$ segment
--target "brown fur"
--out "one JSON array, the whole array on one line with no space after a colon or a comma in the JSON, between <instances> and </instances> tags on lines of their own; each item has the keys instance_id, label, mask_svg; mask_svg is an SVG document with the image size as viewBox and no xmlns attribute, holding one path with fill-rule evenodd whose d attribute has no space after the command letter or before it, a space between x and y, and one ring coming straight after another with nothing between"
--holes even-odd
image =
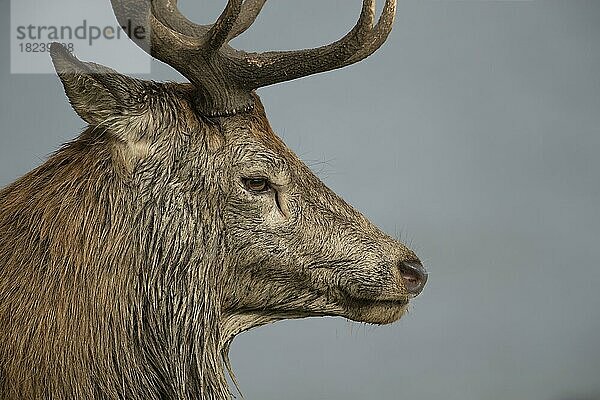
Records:
<instances>
[{"instance_id":1,"label":"brown fur","mask_svg":"<svg viewBox=\"0 0 600 400\"><path fill-rule=\"evenodd\" d=\"M229 399L225 376L228 348L235 335L249 328L287 318L334 315L377 324L395 322L405 311L409 296L396 266L403 260L416 260L416 256L402 244L389 237L322 184L271 130L258 98L253 112L225 118L204 118L195 113L189 85L138 81L112 73L103 80L123 91L114 97L94 76L78 73L60 74L71 102L90 127L39 167L0 192L0 399ZM264 194L249 193L240 182L251 176L266 176L276 189Z\"/></svg>"}]
</instances>

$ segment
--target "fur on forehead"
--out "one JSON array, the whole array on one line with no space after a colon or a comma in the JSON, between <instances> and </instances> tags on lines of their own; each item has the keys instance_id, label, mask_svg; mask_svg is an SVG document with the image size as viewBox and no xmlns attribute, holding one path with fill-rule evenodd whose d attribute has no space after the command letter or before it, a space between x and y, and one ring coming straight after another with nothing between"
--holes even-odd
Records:
<instances>
[{"instance_id":1,"label":"fur on forehead","mask_svg":"<svg viewBox=\"0 0 600 400\"><path fill-rule=\"evenodd\" d=\"M263 105L259 97L256 93L253 93L254 101L255 106L246 118L250 120L251 124L251 128L250 131L253 137L257 139L267 147L281 153L288 151L286 146L273 130L269 122Z\"/></svg>"},{"instance_id":2,"label":"fur on forehead","mask_svg":"<svg viewBox=\"0 0 600 400\"><path fill-rule=\"evenodd\" d=\"M283 152L287 151L287 147L273 130L267 118L264 107L258 95L253 93L255 107L249 111L226 117L207 117L195 114L198 125L199 132L203 132L204 138L207 142L209 150L215 151L229 143L234 144L238 139L249 136L255 139L266 147L278 152ZM186 114L179 117L188 119L190 112L194 114L193 103L191 99L186 108Z\"/></svg>"}]
</instances>

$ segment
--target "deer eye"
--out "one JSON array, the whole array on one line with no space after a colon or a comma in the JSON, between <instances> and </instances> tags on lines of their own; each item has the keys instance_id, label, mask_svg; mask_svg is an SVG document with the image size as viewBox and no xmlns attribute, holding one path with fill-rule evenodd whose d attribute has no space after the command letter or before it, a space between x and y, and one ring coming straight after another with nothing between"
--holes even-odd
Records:
<instances>
[{"instance_id":1,"label":"deer eye","mask_svg":"<svg viewBox=\"0 0 600 400\"><path fill-rule=\"evenodd\" d=\"M243 179L243 183L247 190L254 193L264 193L270 189L270 185L268 180L264 178L247 178Z\"/></svg>"}]
</instances>

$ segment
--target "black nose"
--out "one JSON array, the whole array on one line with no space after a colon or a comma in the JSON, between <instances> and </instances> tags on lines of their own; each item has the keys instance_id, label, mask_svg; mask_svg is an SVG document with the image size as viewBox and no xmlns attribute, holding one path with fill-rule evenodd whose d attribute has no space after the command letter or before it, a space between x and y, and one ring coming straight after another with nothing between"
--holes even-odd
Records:
<instances>
[{"instance_id":1,"label":"black nose","mask_svg":"<svg viewBox=\"0 0 600 400\"><path fill-rule=\"evenodd\" d=\"M399 264L399 269L406 289L408 293L415 296L421 293L427 281L428 276L427 272L423 266L419 261L404 261Z\"/></svg>"}]
</instances>

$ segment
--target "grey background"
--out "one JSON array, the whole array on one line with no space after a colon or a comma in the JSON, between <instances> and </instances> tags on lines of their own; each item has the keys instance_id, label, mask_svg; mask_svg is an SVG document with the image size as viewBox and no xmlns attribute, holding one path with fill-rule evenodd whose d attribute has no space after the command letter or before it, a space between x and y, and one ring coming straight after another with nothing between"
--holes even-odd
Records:
<instances>
[{"instance_id":1,"label":"grey background","mask_svg":"<svg viewBox=\"0 0 600 400\"><path fill-rule=\"evenodd\" d=\"M600 1L450 1L400 0L397 25L387 45L376 56L355 67L261 90L273 126L290 146L317 171L324 181L379 225L411 243L431 270L430 283L407 317L391 327L368 327L333 318L283 322L239 336L232 349L232 361L246 399L516 399L600 399L600 212L600 159L596 154L600 148ZM84 127L69 107L54 76L10 76L8 51L8 1L1 0L2 49L0 59L0 185L4 186L40 163L62 143L71 139ZM336 39L352 26L360 7L360 0L279 1L269 3L258 23L237 45L256 50L307 47ZM183 11L199 21L211 21L225 1L181 1ZM170 68L155 62L152 79L180 79Z\"/></svg>"}]
</instances>

